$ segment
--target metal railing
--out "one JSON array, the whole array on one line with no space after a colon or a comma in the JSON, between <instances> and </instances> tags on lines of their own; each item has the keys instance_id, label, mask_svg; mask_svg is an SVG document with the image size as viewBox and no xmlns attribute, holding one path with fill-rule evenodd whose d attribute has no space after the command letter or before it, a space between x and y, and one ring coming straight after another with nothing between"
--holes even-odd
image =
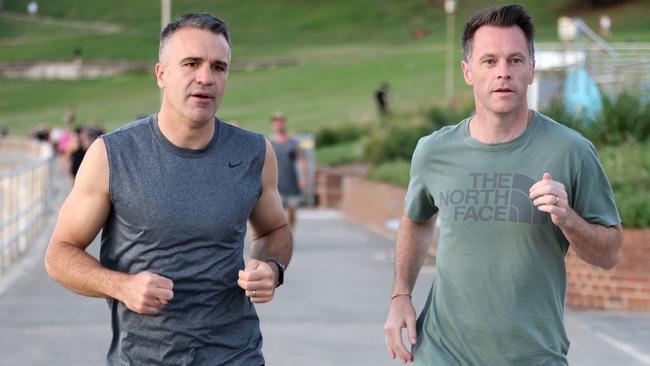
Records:
<instances>
[{"instance_id":1,"label":"metal railing","mask_svg":"<svg viewBox=\"0 0 650 366\"><path fill-rule=\"evenodd\" d=\"M0 172L0 276L6 272L22 256L41 233L48 211L51 181L55 162L53 150L49 145L27 140L0 140L0 154L9 161L12 154L30 157L27 162L23 162Z\"/></svg>"},{"instance_id":2,"label":"metal railing","mask_svg":"<svg viewBox=\"0 0 650 366\"><path fill-rule=\"evenodd\" d=\"M607 43L599 37L579 19L574 19L582 35L573 42L559 43L536 43L536 49L543 51L557 51L560 55L569 53L575 55L580 55L576 64L584 67L598 85L602 92L611 95L617 95L624 91L634 92L645 98L650 98L650 43ZM563 69L570 65L563 65Z\"/></svg>"}]
</instances>

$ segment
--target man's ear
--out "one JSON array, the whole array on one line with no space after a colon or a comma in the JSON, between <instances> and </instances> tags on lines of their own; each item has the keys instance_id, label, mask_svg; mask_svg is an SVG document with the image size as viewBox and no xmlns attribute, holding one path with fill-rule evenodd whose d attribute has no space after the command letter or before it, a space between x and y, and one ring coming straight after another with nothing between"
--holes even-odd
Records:
<instances>
[{"instance_id":1,"label":"man's ear","mask_svg":"<svg viewBox=\"0 0 650 366\"><path fill-rule=\"evenodd\" d=\"M472 86L473 84L472 75L469 63L468 64L465 60L461 61L461 67L463 74L465 82L468 86Z\"/></svg>"},{"instance_id":2,"label":"man's ear","mask_svg":"<svg viewBox=\"0 0 650 366\"><path fill-rule=\"evenodd\" d=\"M528 83L530 86L533 82L535 77L535 62L533 59L532 64L532 69L530 74L530 78Z\"/></svg>"},{"instance_id":3,"label":"man's ear","mask_svg":"<svg viewBox=\"0 0 650 366\"><path fill-rule=\"evenodd\" d=\"M161 90L165 88L164 75L165 70L163 65L160 63L156 63L154 70L156 77L157 84Z\"/></svg>"}]
</instances>

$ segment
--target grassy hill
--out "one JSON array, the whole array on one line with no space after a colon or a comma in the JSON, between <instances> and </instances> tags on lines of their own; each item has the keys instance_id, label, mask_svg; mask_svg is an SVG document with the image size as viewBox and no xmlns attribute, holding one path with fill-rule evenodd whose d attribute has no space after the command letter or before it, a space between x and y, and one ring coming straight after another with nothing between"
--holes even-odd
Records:
<instances>
[{"instance_id":1,"label":"grassy hill","mask_svg":"<svg viewBox=\"0 0 650 366\"><path fill-rule=\"evenodd\" d=\"M173 17L188 11L207 11L226 19L232 27L234 60L293 59L298 64L269 70L231 72L229 88L219 114L222 118L240 120L243 126L261 132L268 132L268 117L275 109L287 112L294 129L311 132L322 126L348 121L371 120L375 118L372 93L381 81L391 82L394 109L406 111L433 104L443 96L445 18L441 1L431 0L222 0L218 1L174 0ZM28 0L5 0L6 16L0 17L0 60L53 59L69 59L74 48L81 46L84 58L143 60L154 60L157 54L157 40L160 27L160 1L97 0L91 3L79 0L40 1L39 19L30 20L20 16L26 7ZM32 81L0 79L0 125L8 125L13 134L25 134L37 123L59 124L68 105L77 105L79 122L102 121L110 130L139 115L155 112L158 108L159 94L151 74L141 73L90 81ZM650 31L647 26L650 1L632 1L605 11L613 18L613 40L650 41ZM555 40L557 13L577 14L593 25L601 12L570 7L571 0L519 1L528 8L537 23L539 40ZM478 10L501 1L461 0L456 20L457 40L465 20ZM429 36L416 40L410 37L415 29L425 29ZM456 90L466 94L459 71L456 75ZM117 30L107 32L101 29L105 24L117 26Z\"/></svg>"}]
</instances>

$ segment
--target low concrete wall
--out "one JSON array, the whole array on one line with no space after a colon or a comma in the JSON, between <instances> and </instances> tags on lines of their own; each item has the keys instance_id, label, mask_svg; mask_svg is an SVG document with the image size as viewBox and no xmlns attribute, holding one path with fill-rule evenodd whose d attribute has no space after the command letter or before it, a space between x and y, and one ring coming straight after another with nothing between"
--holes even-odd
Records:
<instances>
[{"instance_id":1,"label":"low concrete wall","mask_svg":"<svg viewBox=\"0 0 650 366\"><path fill-rule=\"evenodd\" d=\"M650 311L650 229L625 229L622 259L613 270L604 270L583 261L570 249L565 259L567 275L567 306L574 308L608 309L642 311ZM389 228L401 215L403 210L403 199L406 191L403 187L399 187L388 184L369 181L359 177L343 177L342 182L342 198L340 207L345 216L354 221L359 222L371 227L377 231L395 238L395 232ZM435 256L436 245L434 241L430 251Z\"/></svg>"},{"instance_id":2,"label":"low concrete wall","mask_svg":"<svg viewBox=\"0 0 650 366\"><path fill-rule=\"evenodd\" d=\"M0 63L0 76L13 79L60 80L97 79L121 74L126 72L140 70L153 70L153 63L146 62L114 61L104 61L100 60L84 61L79 60L70 62L64 61L15 62L10 62Z\"/></svg>"},{"instance_id":3,"label":"low concrete wall","mask_svg":"<svg viewBox=\"0 0 650 366\"><path fill-rule=\"evenodd\" d=\"M55 60L45 61L20 61L0 62L0 76L12 79L58 80L98 79L135 71L145 71L153 74L155 63L143 61L109 60L86 60L78 59L70 61L59 61ZM234 61L230 68L232 70L244 70L249 71L261 69L274 69L282 67L299 65L298 60L293 58L285 59L241 60Z\"/></svg>"}]
</instances>

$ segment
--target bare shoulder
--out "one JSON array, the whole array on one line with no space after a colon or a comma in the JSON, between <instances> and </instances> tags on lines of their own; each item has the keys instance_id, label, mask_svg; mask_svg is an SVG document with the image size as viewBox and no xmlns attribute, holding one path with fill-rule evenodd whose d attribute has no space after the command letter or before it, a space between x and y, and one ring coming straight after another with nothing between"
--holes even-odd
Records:
<instances>
[{"instance_id":1,"label":"bare shoulder","mask_svg":"<svg viewBox=\"0 0 650 366\"><path fill-rule=\"evenodd\" d=\"M59 217L52 238L50 246L60 243L66 243L82 248L87 247L95 237L105 222L111 209L111 204L109 196L108 167L108 158L103 139L97 139L91 146L86 153L77 174L71 191L59 211Z\"/></svg>"},{"instance_id":2,"label":"bare shoulder","mask_svg":"<svg viewBox=\"0 0 650 366\"><path fill-rule=\"evenodd\" d=\"M268 170L271 170L275 172L277 170L277 166L276 157L274 150L271 143L268 139L264 138L266 146L265 150L264 169L263 167L264 173L265 175Z\"/></svg>"},{"instance_id":3,"label":"bare shoulder","mask_svg":"<svg viewBox=\"0 0 650 366\"><path fill-rule=\"evenodd\" d=\"M89 148L85 155L76 177L73 191L80 190L87 193L103 193L108 194L109 180L109 168L108 155L106 150L106 146L102 138L98 138Z\"/></svg>"}]
</instances>

